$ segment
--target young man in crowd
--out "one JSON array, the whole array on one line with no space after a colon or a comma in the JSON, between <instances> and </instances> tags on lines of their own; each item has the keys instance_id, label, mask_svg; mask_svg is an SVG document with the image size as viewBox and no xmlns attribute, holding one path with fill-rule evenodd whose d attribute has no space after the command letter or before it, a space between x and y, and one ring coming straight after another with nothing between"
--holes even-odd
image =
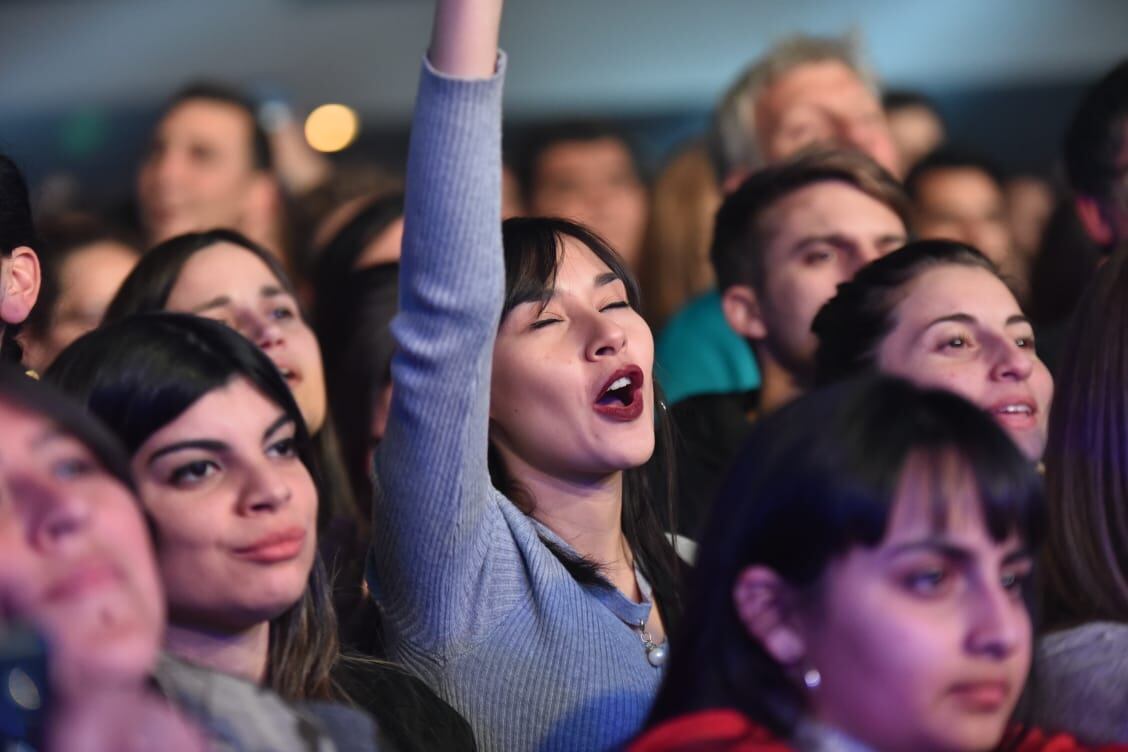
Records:
<instances>
[{"instance_id":1,"label":"young man in crowd","mask_svg":"<svg viewBox=\"0 0 1128 752\"><path fill-rule=\"evenodd\" d=\"M632 149L624 136L612 127L592 122L563 123L539 130L530 137L521 162L519 178L524 188L524 201L530 214L537 216L559 216L584 224L606 239L633 269L637 270L649 208L647 189L641 177Z\"/></svg>"},{"instance_id":2,"label":"young man in crowd","mask_svg":"<svg viewBox=\"0 0 1128 752\"><path fill-rule=\"evenodd\" d=\"M1020 302L1028 297L1028 270L1016 253L1007 219L1005 197L1001 176L989 162L976 156L949 149L941 149L928 155L916 164L905 179L905 189L913 205L913 228L918 238L955 240L975 247L994 262L1007 278Z\"/></svg>"},{"instance_id":3,"label":"young man in crowd","mask_svg":"<svg viewBox=\"0 0 1128 752\"><path fill-rule=\"evenodd\" d=\"M680 495L679 528L690 535L697 532L720 480L756 416L774 410L810 388L817 342L810 325L821 306L834 295L838 284L851 279L860 267L906 243L909 205L898 183L869 158L853 150L807 152L786 162L756 171L727 198L719 211L711 254L727 324L745 341L760 365L762 382L758 390L694 396L675 405L674 417L681 439L679 450Z\"/></svg>"},{"instance_id":4,"label":"young man in crowd","mask_svg":"<svg viewBox=\"0 0 1128 752\"><path fill-rule=\"evenodd\" d=\"M222 227L235 229L273 250L280 250L280 190L272 169L273 164L268 136L258 122L253 104L239 92L216 84L196 84L179 91L165 107L137 176L137 191L142 223L152 245L179 234Z\"/></svg>"},{"instance_id":5,"label":"young man in crowd","mask_svg":"<svg viewBox=\"0 0 1128 752\"><path fill-rule=\"evenodd\" d=\"M1086 92L1066 131L1064 153L1067 177L1074 193L1077 215L1088 236L1108 253L1125 251L1128 246L1128 59L1124 59ZM1061 325L1038 332L1037 347L1039 356L1053 372L1071 322L1071 318Z\"/></svg>"},{"instance_id":6,"label":"young man in crowd","mask_svg":"<svg viewBox=\"0 0 1128 752\"><path fill-rule=\"evenodd\" d=\"M781 42L752 64L726 92L716 110L709 142L719 181L726 193L735 189L746 176L767 165L774 164L816 144L848 148L865 153L894 176L901 176L900 158L883 111L876 82L861 63L852 44L842 39L799 36ZM690 301L667 325L659 338L657 354L661 376L679 394L726 392L753 388L756 384L747 382L748 374L756 374L756 365L741 339L725 323L717 290Z\"/></svg>"},{"instance_id":7,"label":"young man in crowd","mask_svg":"<svg viewBox=\"0 0 1128 752\"><path fill-rule=\"evenodd\" d=\"M15 341L15 329L27 318L36 302L41 284L41 272L38 258L34 250L35 235L26 183L16 164L8 157L0 154L0 360L18 360L21 352Z\"/></svg>"}]
</instances>

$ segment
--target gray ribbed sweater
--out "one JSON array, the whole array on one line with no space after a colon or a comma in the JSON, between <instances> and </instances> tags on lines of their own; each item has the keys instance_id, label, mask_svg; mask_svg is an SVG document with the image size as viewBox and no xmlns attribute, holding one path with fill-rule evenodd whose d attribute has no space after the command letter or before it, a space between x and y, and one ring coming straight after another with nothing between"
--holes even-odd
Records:
<instances>
[{"instance_id":1,"label":"gray ribbed sweater","mask_svg":"<svg viewBox=\"0 0 1128 752\"><path fill-rule=\"evenodd\" d=\"M504 270L500 228L500 158L501 94L505 57L491 80L464 81L443 77L425 63L414 116L408 165L405 229L400 279L400 312L392 326L399 349L392 366L395 388L387 431L376 458L377 487L369 582L384 612L391 656L412 668L470 721L482 750L573 750L589 752L620 747L640 727L662 674L648 663L639 634L625 623L646 619L650 603L635 604L620 594L578 585L537 535L565 544L519 510L491 485L487 465L488 415L492 351L503 303Z\"/></svg>"}]
</instances>

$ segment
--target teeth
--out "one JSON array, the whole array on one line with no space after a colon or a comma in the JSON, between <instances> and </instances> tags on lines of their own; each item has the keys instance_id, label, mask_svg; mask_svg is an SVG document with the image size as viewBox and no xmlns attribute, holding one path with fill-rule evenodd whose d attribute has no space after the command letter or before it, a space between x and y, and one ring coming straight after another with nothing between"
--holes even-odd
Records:
<instances>
[{"instance_id":1,"label":"teeth","mask_svg":"<svg viewBox=\"0 0 1128 752\"><path fill-rule=\"evenodd\" d=\"M1032 409L1027 405L1006 405L995 411L1004 414L1019 414L1028 415L1032 414Z\"/></svg>"},{"instance_id":2,"label":"teeth","mask_svg":"<svg viewBox=\"0 0 1128 752\"><path fill-rule=\"evenodd\" d=\"M627 377L621 377L614 382L608 387L607 391L613 391L627 387L631 386L631 380Z\"/></svg>"}]
</instances>

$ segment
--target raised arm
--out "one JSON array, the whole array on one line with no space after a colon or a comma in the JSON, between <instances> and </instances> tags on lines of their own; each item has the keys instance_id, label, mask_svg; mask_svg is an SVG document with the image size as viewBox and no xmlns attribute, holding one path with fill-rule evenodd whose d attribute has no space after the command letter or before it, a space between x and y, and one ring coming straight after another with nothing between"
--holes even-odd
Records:
<instances>
[{"instance_id":1,"label":"raised arm","mask_svg":"<svg viewBox=\"0 0 1128 752\"><path fill-rule=\"evenodd\" d=\"M480 599L482 587L492 588L500 580L492 575L518 566L516 549L494 544L504 536L504 520L493 498L487 468L488 414L492 351L504 295L504 270L500 230L501 88L504 60L496 50L502 0L440 0L430 50L420 81L409 151L399 313L392 327L399 347L392 366L393 399L387 432L377 455L371 581L392 628L405 639L431 650L474 638L473 631L497 618L505 598Z\"/></svg>"},{"instance_id":2,"label":"raised arm","mask_svg":"<svg viewBox=\"0 0 1128 752\"><path fill-rule=\"evenodd\" d=\"M500 22L503 2L499 0L443 0L437 5L428 57L435 70L449 76L468 79L493 77L497 59Z\"/></svg>"}]
</instances>

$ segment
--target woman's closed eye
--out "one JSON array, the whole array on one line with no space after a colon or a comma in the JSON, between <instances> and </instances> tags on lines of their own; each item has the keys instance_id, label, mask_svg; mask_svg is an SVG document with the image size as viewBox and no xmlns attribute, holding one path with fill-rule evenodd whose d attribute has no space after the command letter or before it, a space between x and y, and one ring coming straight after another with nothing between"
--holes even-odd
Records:
<instances>
[{"instance_id":1,"label":"woman's closed eye","mask_svg":"<svg viewBox=\"0 0 1128 752\"><path fill-rule=\"evenodd\" d=\"M618 309L625 309L630 308L629 302L625 300L619 300L607 304L599 308L601 312Z\"/></svg>"}]
</instances>

